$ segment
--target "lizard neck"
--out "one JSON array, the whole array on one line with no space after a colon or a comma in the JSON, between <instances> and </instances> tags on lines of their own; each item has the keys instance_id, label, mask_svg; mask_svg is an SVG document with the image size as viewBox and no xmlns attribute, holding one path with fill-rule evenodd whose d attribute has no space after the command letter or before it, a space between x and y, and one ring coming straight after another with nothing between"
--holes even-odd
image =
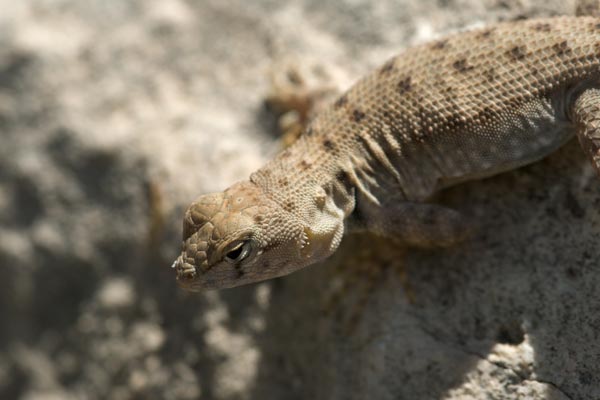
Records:
<instances>
[{"instance_id":1,"label":"lizard neck","mask_svg":"<svg viewBox=\"0 0 600 400\"><path fill-rule=\"evenodd\" d=\"M329 256L338 247L344 232L344 220L353 212L355 205L355 189L344 167L346 163L341 153L323 151L323 145L314 138L302 136L297 142L283 151L274 159L262 168L251 175L250 181L260 187L267 196L281 207L284 218L295 218L303 225L308 244L303 251L303 255L316 261ZM333 143L326 145L332 147Z\"/></svg>"}]
</instances>

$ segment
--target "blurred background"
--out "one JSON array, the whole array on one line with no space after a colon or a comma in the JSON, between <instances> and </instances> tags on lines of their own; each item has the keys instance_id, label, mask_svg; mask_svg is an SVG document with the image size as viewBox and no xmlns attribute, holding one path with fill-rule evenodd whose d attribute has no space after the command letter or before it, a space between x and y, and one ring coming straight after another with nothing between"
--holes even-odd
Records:
<instances>
[{"instance_id":1,"label":"blurred background","mask_svg":"<svg viewBox=\"0 0 600 400\"><path fill-rule=\"evenodd\" d=\"M265 107L274 67L283 62L322 64L341 88L407 46L467 27L527 17L574 13L573 1L493 0L333 0L329 1L221 0L0 0L0 399L38 400L71 399L374 399L501 398L600 398L597 302L594 298L597 216L589 211L600 198L597 183L573 145L545 164L482 184L476 183L448 193L443 200L476 216L491 235L483 235L471 245L450 252L415 253L408 275L418 299L407 297L402 281L387 271L366 301L360 281L348 284L343 271L354 264L393 266L398 251L385 242L374 245L367 238L349 238L339 255L330 262L275 281L225 291L189 294L177 287L170 265L180 250L181 219L186 206L199 194L220 190L247 176L280 149L276 116ZM566 279L569 283L550 292L545 289ZM367 247L379 254L356 252Z\"/></svg>"}]
</instances>

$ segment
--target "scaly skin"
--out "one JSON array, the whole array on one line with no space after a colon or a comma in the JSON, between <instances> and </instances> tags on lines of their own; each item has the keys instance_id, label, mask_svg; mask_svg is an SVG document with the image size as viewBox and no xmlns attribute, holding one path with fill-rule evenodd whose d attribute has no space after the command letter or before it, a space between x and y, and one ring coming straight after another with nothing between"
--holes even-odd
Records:
<instances>
[{"instance_id":1,"label":"scaly skin","mask_svg":"<svg viewBox=\"0 0 600 400\"><path fill-rule=\"evenodd\" d=\"M459 182L488 176L533 162L549 154L577 133L583 148L598 170L600 131L600 92L594 88L600 84L600 19L588 17L562 17L556 18L502 23L485 29L459 34L407 50L361 80L312 122L297 142L251 176L249 181L236 184L223 192L199 197L189 208L184 219L183 252L174 264L179 282L188 289L226 288L284 275L328 257L336 250L345 230L357 228L399 238L414 246L449 245L464 237L466 230L458 213L424 202L436 191Z\"/></svg>"}]
</instances>

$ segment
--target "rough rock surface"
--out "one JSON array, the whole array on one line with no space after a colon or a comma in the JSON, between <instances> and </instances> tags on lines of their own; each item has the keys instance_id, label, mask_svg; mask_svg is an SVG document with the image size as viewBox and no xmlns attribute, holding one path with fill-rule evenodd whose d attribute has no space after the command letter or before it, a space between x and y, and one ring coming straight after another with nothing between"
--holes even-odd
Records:
<instances>
[{"instance_id":1,"label":"rough rock surface","mask_svg":"<svg viewBox=\"0 0 600 400\"><path fill-rule=\"evenodd\" d=\"M461 185L442 194L438 201L461 210L477 222L478 232L465 244L450 250L404 252L372 237L347 237L341 251L331 261L275 281L231 290L188 295L176 287L169 265L180 248L180 220L184 207L199 193L217 190L246 177L277 149L273 118L261 105L269 89L268 68L285 58L320 60L357 77L404 47L458 29L504 19L574 13L574 3L561 1L471 0L342 1L144 0L0 0L0 209L0 399L512 399L600 399L600 249L600 183L574 142L541 163L479 182Z\"/></svg>"}]
</instances>

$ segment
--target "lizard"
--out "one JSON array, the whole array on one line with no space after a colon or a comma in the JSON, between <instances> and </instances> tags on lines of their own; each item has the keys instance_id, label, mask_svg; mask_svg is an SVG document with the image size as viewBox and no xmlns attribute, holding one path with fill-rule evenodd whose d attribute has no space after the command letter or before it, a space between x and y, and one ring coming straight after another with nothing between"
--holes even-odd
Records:
<instances>
[{"instance_id":1,"label":"lizard","mask_svg":"<svg viewBox=\"0 0 600 400\"><path fill-rule=\"evenodd\" d=\"M202 195L191 204L184 215L182 252L173 264L179 284L189 290L228 288L285 275L328 258L335 252L345 232L364 230L398 239L410 246L451 246L463 240L470 231L469 225L459 212L431 202L431 197L440 190L465 181L484 178L540 160L575 136L596 170L600 172L600 18L563 16L548 18L503 22L483 28L460 33L407 49L364 77L311 120L297 141L243 181L234 184L222 192Z\"/></svg>"}]
</instances>

